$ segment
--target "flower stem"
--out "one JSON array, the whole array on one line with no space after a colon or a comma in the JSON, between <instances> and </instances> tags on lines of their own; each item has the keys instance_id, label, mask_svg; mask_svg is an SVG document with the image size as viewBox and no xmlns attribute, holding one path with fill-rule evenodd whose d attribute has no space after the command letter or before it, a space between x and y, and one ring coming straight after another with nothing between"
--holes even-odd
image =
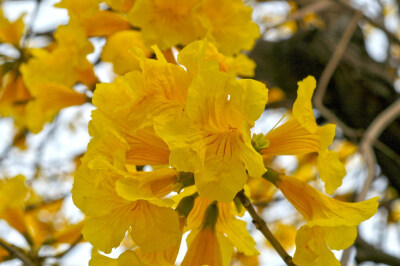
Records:
<instances>
[{"instance_id":1,"label":"flower stem","mask_svg":"<svg viewBox=\"0 0 400 266\"><path fill-rule=\"evenodd\" d=\"M266 222L261 218L254 208L249 199L244 193L244 190L241 190L236 196L249 213L253 219L253 223L260 232L261 232L274 248L287 265L293 266L295 265L292 260L292 258L285 250L274 236L267 226Z\"/></svg>"}]
</instances>

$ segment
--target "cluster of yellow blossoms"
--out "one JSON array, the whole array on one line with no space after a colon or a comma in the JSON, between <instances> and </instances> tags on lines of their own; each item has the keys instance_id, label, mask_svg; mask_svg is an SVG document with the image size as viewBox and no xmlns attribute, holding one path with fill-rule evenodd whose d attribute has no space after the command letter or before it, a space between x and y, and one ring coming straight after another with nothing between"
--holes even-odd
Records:
<instances>
[{"instance_id":1,"label":"cluster of yellow blossoms","mask_svg":"<svg viewBox=\"0 0 400 266\"><path fill-rule=\"evenodd\" d=\"M190 232L187 238L187 251L181 265L228 265L235 251L248 256L257 255L256 243L246 228L246 222L238 218L245 213L235 195L244 189L250 190L246 183L254 179L263 177L272 182L304 217L306 224L299 229L296 238L296 250L293 260L297 265L340 265L331 251L345 249L353 243L357 233L356 226L374 214L378 204L376 198L358 203L344 203L327 196L300 180L277 173L270 168L270 158L279 155L299 155L318 152L317 165L327 193L331 194L341 185L345 170L336 152L329 150L335 134L335 126L330 124L320 127L316 124L310 99L317 84L312 76L298 83L298 97L293 107L293 115L287 122L265 134L252 135L250 130L263 112L268 98L268 91L264 84L254 80L236 78L253 75L254 63L239 51L251 48L259 34L258 26L251 19L251 9L240 0L173 0L109 0L105 2L111 9L102 9L99 0L63 0L57 7L69 9L70 23L57 29L54 44L46 48L30 49L18 46L23 32L15 36L7 37L9 42L15 39L16 47L21 53L16 69L11 69L3 78L5 85L0 101L7 102L23 101L28 102L21 110L10 104L1 114L18 112L21 126L38 133L63 107L85 103L90 90L94 90L92 102L97 108L92 114L89 131L92 138L76 174L72 192L74 203L87 216L82 232L84 238L94 246L91 265L174 265L184 232ZM101 61L111 62L118 77L111 83L98 83L91 64L85 57L94 50L87 38L104 35L107 39L101 55ZM113 248L120 246L124 238L129 238L135 243L116 260L102 255L98 252L110 253ZM87 93L76 92L73 87L77 82L87 87ZM9 93L7 87L10 82L21 91ZM175 60L172 46L180 52ZM13 27L24 28L17 22Z\"/></svg>"}]
</instances>

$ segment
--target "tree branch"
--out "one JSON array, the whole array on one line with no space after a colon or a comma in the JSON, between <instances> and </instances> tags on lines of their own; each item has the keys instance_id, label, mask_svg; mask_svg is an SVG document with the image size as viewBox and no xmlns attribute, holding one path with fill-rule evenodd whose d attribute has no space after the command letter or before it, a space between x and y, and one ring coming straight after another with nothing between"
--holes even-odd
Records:
<instances>
[{"instance_id":1,"label":"tree branch","mask_svg":"<svg viewBox=\"0 0 400 266\"><path fill-rule=\"evenodd\" d=\"M373 146L381 134L396 118L400 116L400 98L399 98L380 114L374 119L364 134L360 146L362 151L365 155L368 169L368 175L366 181L360 194L357 195L356 201L360 201L365 199L366 194L370 187L375 176L375 171L376 159L375 154L373 150Z\"/></svg>"},{"instance_id":2,"label":"tree branch","mask_svg":"<svg viewBox=\"0 0 400 266\"><path fill-rule=\"evenodd\" d=\"M358 263L366 262L368 261L378 263L383 263L389 265L400 265L400 258L390 255L386 253L381 250L374 247L374 246L369 244L364 240L361 237L357 237L355 245L357 249L357 254L356 259Z\"/></svg>"},{"instance_id":3,"label":"tree branch","mask_svg":"<svg viewBox=\"0 0 400 266\"><path fill-rule=\"evenodd\" d=\"M363 14L363 18L372 25L380 29L388 36L389 40L396 43L396 44L400 45L400 41L398 37L394 34L387 30L385 26L381 23L374 20ZM356 12L359 11L359 10L353 7L343 0L333 0L337 3L347 8Z\"/></svg>"},{"instance_id":4,"label":"tree branch","mask_svg":"<svg viewBox=\"0 0 400 266\"><path fill-rule=\"evenodd\" d=\"M369 189L375 177L376 169L376 157L373 148L374 145L383 131L386 129L389 124L393 122L396 118L400 116L400 98L399 98L380 114L374 119L364 134L360 144L360 148L366 158L366 162L368 170L368 175L364 183L363 187L361 191L356 197L356 202L364 200ZM343 266L346 266L349 259L351 247L344 251L342 257L341 262Z\"/></svg>"},{"instance_id":5,"label":"tree branch","mask_svg":"<svg viewBox=\"0 0 400 266\"><path fill-rule=\"evenodd\" d=\"M266 28L261 35L263 35L269 30L273 28L276 28L283 25L287 22L293 20L299 20L309 14L314 13L321 11L322 11L328 8L333 4L331 1L326 0L324 1L317 1L310 4L306 6L292 14L290 14L282 21Z\"/></svg>"},{"instance_id":6,"label":"tree branch","mask_svg":"<svg viewBox=\"0 0 400 266\"><path fill-rule=\"evenodd\" d=\"M266 238L278 253L287 265L294 266L296 265L292 262L292 258L285 250L274 236L267 226L266 223L259 215L255 210L248 197L245 195L243 190L242 189L236 196L249 213L253 219L253 223L256 227Z\"/></svg>"},{"instance_id":7,"label":"tree branch","mask_svg":"<svg viewBox=\"0 0 400 266\"><path fill-rule=\"evenodd\" d=\"M360 132L357 130L351 128L341 121L334 113L324 106L323 101L328 85L340 61L343 56L348 45L355 31L356 31L359 20L362 18L363 14L361 11L357 10L347 28L343 34L336 48L324 70L319 80L315 95L313 100L315 106L322 114L327 120L334 122L344 131L345 135L355 138L360 137Z\"/></svg>"},{"instance_id":8,"label":"tree branch","mask_svg":"<svg viewBox=\"0 0 400 266\"><path fill-rule=\"evenodd\" d=\"M0 246L2 247L10 253L10 255L11 255L18 259L22 261L25 266L34 266L34 265L29 258L15 247L11 245L9 245L1 239L0 240Z\"/></svg>"}]
</instances>

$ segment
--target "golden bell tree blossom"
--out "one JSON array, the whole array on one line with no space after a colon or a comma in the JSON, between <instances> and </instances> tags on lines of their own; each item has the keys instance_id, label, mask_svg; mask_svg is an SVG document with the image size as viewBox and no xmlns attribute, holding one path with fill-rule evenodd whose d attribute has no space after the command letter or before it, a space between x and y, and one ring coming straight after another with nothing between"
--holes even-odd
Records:
<instances>
[{"instance_id":1,"label":"golden bell tree blossom","mask_svg":"<svg viewBox=\"0 0 400 266\"><path fill-rule=\"evenodd\" d=\"M258 255L259 253L255 247L256 243L246 228L246 222L237 218L237 216L242 216L244 213L239 213L234 203L232 202L217 202L218 214L218 218L215 225L215 231L225 235L230 243L240 252L248 256ZM214 201L197 195L194 200L194 204L186 220L186 230L197 230L201 227L206 215L207 207ZM182 199L195 193L197 189L193 186L187 188L177 196L173 197L176 203L180 203Z\"/></svg>"},{"instance_id":2,"label":"golden bell tree blossom","mask_svg":"<svg viewBox=\"0 0 400 266\"><path fill-rule=\"evenodd\" d=\"M344 166L340 161L337 152L329 150L329 146L333 141L335 134L335 125L329 124L319 127L316 123L313 113L311 99L316 86L316 82L314 78L310 76L299 82L298 83L298 95L293 107L293 118L282 125L270 131L265 137L269 142L268 148L260 150L264 157L275 155L298 155L316 152L319 154L317 162L320 178L324 181L326 193L332 194L341 185L342 180L346 173Z\"/></svg>"},{"instance_id":3,"label":"golden bell tree blossom","mask_svg":"<svg viewBox=\"0 0 400 266\"><path fill-rule=\"evenodd\" d=\"M130 25L126 17L118 13L107 10L100 10L99 3L100 5L100 1L96 0L76 1L78 0L63 0L55 5L55 7L63 8L67 9L70 17L69 24L77 24L84 28L86 35L90 37L97 36L108 36L119 31L126 30L130 29Z\"/></svg>"},{"instance_id":4,"label":"golden bell tree blossom","mask_svg":"<svg viewBox=\"0 0 400 266\"><path fill-rule=\"evenodd\" d=\"M102 50L101 59L106 62L110 62L113 63L113 69L116 74L121 75L136 70L140 70L140 62L130 51L133 47L137 47L143 50L145 57L149 57L152 52L144 43L140 32L133 30L126 30L122 31L119 31L115 33L108 37L106 44Z\"/></svg>"},{"instance_id":5,"label":"golden bell tree blossom","mask_svg":"<svg viewBox=\"0 0 400 266\"><path fill-rule=\"evenodd\" d=\"M145 58L143 51L138 48L132 49L140 61L141 71L133 71L116 78L113 83L108 84L102 83L97 85L93 98L93 102L104 115L120 127L120 130L133 134L138 129L147 127L152 125L152 119L164 112L179 112L185 104L187 92L191 79L187 72L181 67L174 64L168 63L160 51L155 46L154 48L157 54L158 60L150 59Z\"/></svg>"},{"instance_id":6,"label":"golden bell tree blossom","mask_svg":"<svg viewBox=\"0 0 400 266\"><path fill-rule=\"evenodd\" d=\"M198 11L202 1L194 0L173 0L169 1L155 0L137 0L128 15L129 20L133 25L142 28L143 38L147 46L156 44L162 51L178 44L186 45L195 40L205 35L204 30L201 26L198 18L200 15Z\"/></svg>"},{"instance_id":7,"label":"golden bell tree blossom","mask_svg":"<svg viewBox=\"0 0 400 266\"><path fill-rule=\"evenodd\" d=\"M100 153L102 154L111 160L115 160L114 164L122 164L121 169L122 169L128 165L169 165L169 155L170 153L166 144L161 138L156 135L152 126L137 130L132 134L126 131L121 131L111 120L106 117L98 109L92 112L92 120L89 124L89 134L93 137L89 144L87 153ZM109 148L110 146L114 147L112 153L109 153ZM107 130L103 130L106 125Z\"/></svg>"},{"instance_id":8,"label":"golden bell tree blossom","mask_svg":"<svg viewBox=\"0 0 400 266\"><path fill-rule=\"evenodd\" d=\"M135 251L129 250L128 250L124 252L116 259L110 258L106 256L99 254L97 250L93 249L92 252L91 260L89 262L89 266L126 266L130 265L141 266L148 266L148 264L145 264L138 256Z\"/></svg>"},{"instance_id":9,"label":"golden bell tree blossom","mask_svg":"<svg viewBox=\"0 0 400 266\"><path fill-rule=\"evenodd\" d=\"M378 205L378 196L362 202L352 203L342 202L327 196L323 194L304 182L292 177L282 176L273 181L283 194L302 215L306 221L306 225L300 228L296 236L296 252L293 259L296 264L301 265L340 265L333 254L330 249L338 250L345 249L353 243L357 235L357 226L362 222L370 218L376 213Z\"/></svg>"},{"instance_id":10,"label":"golden bell tree blossom","mask_svg":"<svg viewBox=\"0 0 400 266\"><path fill-rule=\"evenodd\" d=\"M0 10L0 42L5 43L9 43L15 46L15 47L19 47L20 45L20 41L24 33L25 27L25 25L23 19L23 15L13 22L11 22L4 16L3 11L4 10Z\"/></svg>"},{"instance_id":11,"label":"golden bell tree blossom","mask_svg":"<svg viewBox=\"0 0 400 266\"><path fill-rule=\"evenodd\" d=\"M195 182L200 195L214 200L225 201L231 201L239 190L242 189L247 180L247 174L258 178L266 171L261 157L254 149L251 144L250 129L261 114L267 100L267 90L262 83L247 79L238 80L225 73L219 72L219 67L216 61L205 62L205 67L196 75L190 86L184 111L181 117L176 118L169 115L160 116L154 121L156 133L168 144L170 151L170 164L179 170L195 173Z\"/></svg>"},{"instance_id":12,"label":"golden bell tree blossom","mask_svg":"<svg viewBox=\"0 0 400 266\"><path fill-rule=\"evenodd\" d=\"M184 266L193 265L197 266L206 265L227 266L233 255L233 245L224 235L224 234L216 230L216 225L219 215L219 209L215 200L206 208L201 224L188 235L187 241L188 249L181 265Z\"/></svg>"},{"instance_id":13,"label":"golden bell tree blossom","mask_svg":"<svg viewBox=\"0 0 400 266\"><path fill-rule=\"evenodd\" d=\"M4 86L0 90L0 115L4 117L7 116L13 117L17 127L22 127L25 125L26 109L26 103L33 98L32 97L25 85L23 81L22 76L19 76L12 72L11 72L3 76L3 82Z\"/></svg>"},{"instance_id":14,"label":"golden bell tree blossom","mask_svg":"<svg viewBox=\"0 0 400 266\"><path fill-rule=\"evenodd\" d=\"M84 238L100 250L109 253L113 247L119 246L126 232L130 228L133 241L146 251L151 252L165 249L177 245L180 241L181 235L178 217L175 211L168 207L174 203L170 199L162 198L172 190L173 184L176 179L176 172L172 169L166 168L151 172L129 173L125 171L118 170L107 162L104 158L93 158L83 163L77 171L72 191L74 203L88 216L82 231ZM171 186L163 186L168 183Z\"/></svg>"},{"instance_id":15,"label":"golden bell tree blossom","mask_svg":"<svg viewBox=\"0 0 400 266\"><path fill-rule=\"evenodd\" d=\"M180 224L177 213L170 207L174 204L171 199L165 198L174 188L178 173L173 168L161 168L152 172L136 172L134 168L125 163L126 152L129 147L126 141L114 128L102 126L97 118L90 123L90 132L93 138L89 144L88 149L75 175L74 185L72 192L74 203L88 216L82 231L84 238L101 251L109 253L113 247L119 246L126 232L130 228L131 236L134 242L146 252L160 251L178 245L181 237ZM97 234L100 230L103 234Z\"/></svg>"},{"instance_id":16,"label":"golden bell tree blossom","mask_svg":"<svg viewBox=\"0 0 400 266\"><path fill-rule=\"evenodd\" d=\"M200 40L192 43L186 46L178 55L178 62L186 67L189 73L195 75L206 61L214 60L218 62L220 71L229 73L235 76L239 75L247 77L251 77L255 75L254 74L255 65L254 61L243 54L239 54L236 56L226 56L220 53L216 47L210 41L204 40Z\"/></svg>"},{"instance_id":17,"label":"golden bell tree blossom","mask_svg":"<svg viewBox=\"0 0 400 266\"><path fill-rule=\"evenodd\" d=\"M127 13L132 8L134 3L135 3L135 0L106 0L107 5L111 7L114 10Z\"/></svg>"},{"instance_id":18,"label":"golden bell tree blossom","mask_svg":"<svg viewBox=\"0 0 400 266\"><path fill-rule=\"evenodd\" d=\"M27 228L24 219L24 203L28 195L28 190L25 184L25 176L19 175L12 178L0 180L0 217L6 220L10 225L16 229L22 234L26 233Z\"/></svg>"},{"instance_id":19,"label":"golden bell tree blossom","mask_svg":"<svg viewBox=\"0 0 400 266\"><path fill-rule=\"evenodd\" d=\"M36 49L32 51L33 57L26 63L21 66L21 71L24 82L32 96L32 100L27 104L27 113L28 115L26 123L30 132L37 133L42 129L44 124L52 120L53 118L62 108L74 105L79 105L86 102L86 98L85 94L77 92L72 88L78 81L90 87L96 82L96 77L94 76L93 67L86 58L86 55L93 51L93 47L86 37L82 29L76 26L69 25L65 26L60 26L55 33L55 37L58 45L50 52L44 49Z\"/></svg>"},{"instance_id":20,"label":"golden bell tree blossom","mask_svg":"<svg viewBox=\"0 0 400 266\"><path fill-rule=\"evenodd\" d=\"M167 49L179 44L186 45L200 38L206 38L214 44L222 53L230 56L238 53L242 50L250 50L253 46L260 33L257 24L253 22L251 18L252 10L251 6L247 6L240 0L225 0L213 1L209 0L199 1L192 0L186 1L178 0L168 1L152 0L148 1L144 0L137 0L128 15L130 21L133 25L141 28L143 32L143 37L146 44L151 45L155 44L159 46L161 50Z\"/></svg>"},{"instance_id":21,"label":"golden bell tree blossom","mask_svg":"<svg viewBox=\"0 0 400 266\"><path fill-rule=\"evenodd\" d=\"M203 26L206 30L206 35L207 39L214 43L220 52L227 55L231 55L239 53L242 50L251 50L260 34L257 24L253 22L251 17L252 13L252 8L249 6L245 6L242 0L221 0L217 1L211 0L204 0L201 7L202 11L202 15L201 19Z\"/></svg>"},{"instance_id":22,"label":"golden bell tree blossom","mask_svg":"<svg viewBox=\"0 0 400 266\"><path fill-rule=\"evenodd\" d=\"M183 261L181 265L184 266L200 266L204 265L223 266L227 266L232 256L233 252L233 246L229 241L224 235L213 230L209 228L204 228L206 229L192 231L187 240L188 246L188 250Z\"/></svg>"}]
</instances>

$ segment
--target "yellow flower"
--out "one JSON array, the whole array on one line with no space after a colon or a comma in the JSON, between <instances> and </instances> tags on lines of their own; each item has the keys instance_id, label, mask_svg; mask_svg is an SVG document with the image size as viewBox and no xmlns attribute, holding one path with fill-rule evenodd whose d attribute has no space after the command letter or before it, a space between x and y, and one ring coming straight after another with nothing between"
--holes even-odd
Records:
<instances>
[{"instance_id":1,"label":"yellow flower","mask_svg":"<svg viewBox=\"0 0 400 266\"><path fill-rule=\"evenodd\" d=\"M201 266L205 265L222 266L227 266L232 256L233 252L233 247L231 243L226 238L224 235L211 230L210 228L205 228L204 230L196 231L191 232L187 239L188 246L188 250L183 261L181 265L184 266Z\"/></svg>"},{"instance_id":2,"label":"yellow flower","mask_svg":"<svg viewBox=\"0 0 400 266\"><path fill-rule=\"evenodd\" d=\"M127 140L129 147L126 156L127 163L138 165L168 165L170 152L165 142L155 134L154 129L151 127L138 130L133 136L127 136Z\"/></svg>"},{"instance_id":3,"label":"yellow flower","mask_svg":"<svg viewBox=\"0 0 400 266\"><path fill-rule=\"evenodd\" d=\"M185 104L187 92L191 79L187 72L181 67L174 64L168 63L156 47L155 48L159 60L147 59L139 48L133 49L141 62L141 72L137 71L130 72L123 76L116 78L114 82L110 84L98 84L93 97L93 104L108 118L113 121L124 131L129 131L131 135L138 129L151 126L153 118L163 113L171 111L175 113L181 111Z\"/></svg>"},{"instance_id":4,"label":"yellow flower","mask_svg":"<svg viewBox=\"0 0 400 266\"><path fill-rule=\"evenodd\" d=\"M23 207L23 204L27 196L28 191L25 185L25 176L19 175L13 178L2 180L0 180L0 198L1 196L0 205L0 216L7 208L16 208Z\"/></svg>"},{"instance_id":5,"label":"yellow flower","mask_svg":"<svg viewBox=\"0 0 400 266\"><path fill-rule=\"evenodd\" d=\"M19 17L16 21L12 22L9 21L4 15L1 9L0 12L0 42L5 43L10 43L16 47L19 47L19 43L24 33L25 27L25 25L23 21L23 15Z\"/></svg>"},{"instance_id":6,"label":"yellow flower","mask_svg":"<svg viewBox=\"0 0 400 266\"><path fill-rule=\"evenodd\" d=\"M240 215L237 211L234 202L217 202L218 212L218 218L215 225L215 231L226 236L229 241L236 247L237 251L241 252L248 256L257 255L260 254L255 247L256 243L246 228L246 222L238 219L235 217ZM214 201L203 197L199 196L195 198L193 207L188 215L186 223L187 224L186 229L191 230L197 230L201 227L204 220L207 208ZM195 187L188 187L177 196L172 198L177 202L187 196L192 195L196 191Z\"/></svg>"},{"instance_id":7,"label":"yellow flower","mask_svg":"<svg viewBox=\"0 0 400 266\"><path fill-rule=\"evenodd\" d=\"M276 183L279 188L285 196L307 220L309 226L319 225L320 226L357 226L363 221L371 217L376 211L378 205L377 201L378 197L373 198L362 202L352 203L342 202L324 195L304 182L291 177L282 176L280 181Z\"/></svg>"},{"instance_id":8,"label":"yellow flower","mask_svg":"<svg viewBox=\"0 0 400 266\"><path fill-rule=\"evenodd\" d=\"M170 164L181 171L194 172L196 185L201 196L220 201L231 201L239 190L243 188L247 178L246 169L250 176L259 177L266 171L263 164L261 156L252 148L250 136L250 128L262 113L267 99L267 90L263 84L252 80L238 80L225 73L219 72L219 65L214 61L205 62L205 67L196 75L190 86L184 111L181 117L171 116L167 114L158 117L154 120L156 133L167 143L171 152L170 157Z\"/></svg>"},{"instance_id":9,"label":"yellow flower","mask_svg":"<svg viewBox=\"0 0 400 266\"><path fill-rule=\"evenodd\" d=\"M296 228L296 227L292 225L288 225L280 222L281 221L276 221L273 225L271 229L272 232L279 242L283 247L285 250L290 249L295 246ZM267 245L272 248L271 244L267 241L266 242Z\"/></svg>"},{"instance_id":10,"label":"yellow flower","mask_svg":"<svg viewBox=\"0 0 400 266\"><path fill-rule=\"evenodd\" d=\"M293 258L294 263L300 266L314 265L317 266L340 266L340 263L330 249L341 250L349 247L355 240L357 233L357 229L349 227L321 227L317 226L311 227L305 225L300 228L296 236L296 251Z\"/></svg>"},{"instance_id":11,"label":"yellow flower","mask_svg":"<svg viewBox=\"0 0 400 266\"><path fill-rule=\"evenodd\" d=\"M264 157L275 155L297 155L311 153L315 152L319 153L317 162L320 178L325 182L325 189L327 193L331 194L341 185L342 180L346 173L344 166L340 161L337 153L328 149L333 140L335 133L335 125L328 124L319 128L313 114L311 99L316 86L316 82L314 78L310 76L298 83L298 96L293 106L293 117L289 121L278 127L270 131L265 137L269 142L269 146L261 151Z\"/></svg>"},{"instance_id":12,"label":"yellow flower","mask_svg":"<svg viewBox=\"0 0 400 266\"><path fill-rule=\"evenodd\" d=\"M146 265L153 265L170 266L174 266L180 247L180 240L179 243L175 246L170 247L161 251L149 252L142 251L144 250L140 248L135 249L135 251L137 255L142 261L146 263ZM180 218L180 230L182 230L184 225L184 219Z\"/></svg>"},{"instance_id":13,"label":"yellow flower","mask_svg":"<svg viewBox=\"0 0 400 266\"><path fill-rule=\"evenodd\" d=\"M88 152L95 153L110 154L109 159L113 158L123 164L132 165L169 165L169 152L168 147L164 141L156 135L152 127L148 127L138 130L130 135L128 131L118 130L114 123L103 115L98 109L92 112L92 120L89 124L89 133L93 138L88 148ZM112 153L110 153L109 147L113 147ZM107 126L107 130L103 129Z\"/></svg>"},{"instance_id":14,"label":"yellow flower","mask_svg":"<svg viewBox=\"0 0 400 266\"><path fill-rule=\"evenodd\" d=\"M252 8L246 5L240 0L222 0L218 1L206 0L202 1L190 0L186 1L178 0L169 1L151 0L137 0L129 13L128 17L133 25L141 28L143 32L143 37L146 44L149 45L157 44L162 51L178 44L186 45L197 39L206 37L209 40L224 54L231 55L239 53L242 49L250 50L259 36L259 31L258 27L251 19Z\"/></svg>"},{"instance_id":15,"label":"yellow flower","mask_svg":"<svg viewBox=\"0 0 400 266\"><path fill-rule=\"evenodd\" d=\"M130 51L133 47L137 47L141 49L146 57L149 57L152 53L150 49L145 46L139 31L131 30L127 30L123 31L119 31L108 37L106 44L103 49L101 56L101 59L106 62L110 62L113 63L114 71L117 75L122 75L128 72L136 70L141 70L139 61Z\"/></svg>"},{"instance_id":16,"label":"yellow flower","mask_svg":"<svg viewBox=\"0 0 400 266\"><path fill-rule=\"evenodd\" d=\"M136 0L106 0L107 5L111 7L113 9L117 11L124 12L128 12L132 7L135 1Z\"/></svg>"},{"instance_id":17,"label":"yellow flower","mask_svg":"<svg viewBox=\"0 0 400 266\"><path fill-rule=\"evenodd\" d=\"M196 41L188 45L179 53L178 58L179 63L183 65L187 68L188 72L192 74L196 74L203 65L207 61L213 60L218 62L220 71L229 73L235 76L239 75L246 76L253 76L254 74L255 64L253 60L249 59L246 55L242 54L235 56L224 56L223 54L219 53L215 45L208 41L204 40L199 40L201 41Z\"/></svg>"},{"instance_id":18,"label":"yellow flower","mask_svg":"<svg viewBox=\"0 0 400 266\"><path fill-rule=\"evenodd\" d=\"M108 36L114 33L121 31L130 29L130 25L127 18L117 13L105 10L102 10L97 12L92 16L86 18L82 20L81 25L85 29L87 36L91 37L96 36Z\"/></svg>"},{"instance_id":19,"label":"yellow flower","mask_svg":"<svg viewBox=\"0 0 400 266\"><path fill-rule=\"evenodd\" d=\"M66 26L60 26L55 33L57 44L56 48L50 52L43 49L37 49L32 51L33 58L21 66L21 71L26 85L32 94L36 89L37 85L49 82L61 84L68 87L72 87L78 80L80 82L78 72L88 63L86 56L93 51L93 46L87 39L83 29L77 26L68 25Z\"/></svg>"},{"instance_id":20,"label":"yellow flower","mask_svg":"<svg viewBox=\"0 0 400 266\"><path fill-rule=\"evenodd\" d=\"M109 253L113 247L119 246L127 230L131 227L131 236L134 242L140 246L144 251L150 252L162 250L177 245L180 241L181 235L178 217L175 211L168 207L173 204L172 200L162 198L171 192L177 175L175 170L168 168L157 170L153 172L144 172L130 173L123 170L119 170L100 154L96 156L91 153L87 153L82 164L76 172L74 186L72 190L74 203L88 216L82 231L84 238L100 250Z\"/></svg>"},{"instance_id":21,"label":"yellow flower","mask_svg":"<svg viewBox=\"0 0 400 266\"><path fill-rule=\"evenodd\" d=\"M218 1L210 0L204 0L202 6L202 13L204 17L202 19L203 25L207 31L206 35L207 39L214 43L218 49L218 50L227 55L237 54L242 50L251 50L256 40L260 35L258 26L251 20L252 10L251 6L245 6L242 0L222 0Z\"/></svg>"},{"instance_id":22,"label":"yellow flower","mask_svg":"<svg viewBox=\"0 0 400 266\"><path fill-rule=\"evenodd\" d=\"M145 264L138 256L135 251L129 250L128 250L123 253L116 259L110 258L106 256L99 254L97 250L93 249L92 252L91 260L89 262L89 266L126 266L130 265L141 266L148 266L148 264Z\"/></svg>"},{"instance_id":23,"label":"yellow flower","mask_svg":"<svg viewBox=\"0 0 400 266\"><path fill-rule=\"evenodd\" d=\"M99 5L100 1L98 0L87 0L83 1L77 0L63 0L61 1L55 5L55 7L67 9L70 17L71 17L71 20L75 20L80 21L87 17L93 16L99 9Z\"/></svg>"},{"instance_id":24,"label":"yellow flower","mask_svg":"<svg viewBox=\"0 0 400 266\"><path fill-rule=\"evenodd\" d=\"M250 189L250 195L253 202L256 203L261 202L266 203L272 201L274 196L277 189L274 185L262 178L249 178L247 184ZM259 208L263 209L263 206Z\"/></svg>"},{"instance_id":25,"label":"yellow flower","mask_svg":"<svg viewBox=\"0 0 400 266\"><path fill-rule=\"evenodd\" d=\"M26 107L26 124L28 128L32 133L36 133L40 132L43 127L44 123L51 121L58 112L62 109L69 106L78 105L82 104L86 102L86 95L75 91L68 87L55 83L44 83L44 84L36 86L34 92L32 96L33 100L29 101L28 105Z\"/></svg>"},{"instance_id":26,"label":"yellow flower","mask_svg":"<svg viewBox=\"0 0 400 266\"><path fill-rule=\"evenodd\" d=\"M239 252L236 252L234 255L235 260L241 263L241 265L246 266L256 266L260 265L259 261L258 256L247 256Z\"/></svg>"},{"instance_id":27,"label":"yellow flower","mask_svg":"<svg viewBox=\"0 0 400 266\"><path fill-rule=\"evenodd\" d=\"M164 50L178 44L186 45L204 35L204 31L200 26L198 18L198 7L201 3L197 0L173 0L169 1L155 0L137 0L128 15L129 20L133 25L141 28L143 34L143 38L147 46L156 44L162 50Z\"/></svg>"},{"instance_id":28,"label":"yellow flower","mask_svg":"<svg viewBox=\"0 0 400 266\"><path fill-rule=\"evenodd\" d=\"M26 104L32 97L25 85L22 79L22 76L17 76L13 73L10 73L3 77L3 81L4 87L0 91L0 116L10 116L14 118L15 122L18 127L22 127L25 122L26 108Z\"/></svg>"},{"instance_id":29,"label":"yellow flower","mask_svg":"<svg viewBox=\"0 0 400 266\"><path fill-rule=\"evenodd\" d=\"M85 29L87 36L107 36L119 31L123 30L127 30L131 27L126 17L116 12L105 10L99 10L99 3L102 1L96 0L87 0L83 1L75 0L62 0L61 2L56 4L55 7L63 8L67 9L69 14L70 18L69 24L76 24L80 26Z\"/></svg>"},{"instance_id":30,"label":"yellow flower","mask_svg":"<svg viewBox=\"0 0 400 266\"><path fill-rule=\"evenodd\" d=\"M170 266L174 266L179 251L180 245L180 243L175 246L166 249L161 251L151 252L145 252L141 249L139 248L134 250L139 258L148 265L153 265Z\"/></svg>"},{"instance_id":31,"label":"yellow flower","mask_svg":"<svg viewBox=\"0 0 400 266\"><path fill-rule=\"evenodd\" d=\"M19 175L13 178L2 180L0 180L0 218L5 219L8 223L22 234L26 233L27 228L24 219L24 212L23 214L24 203L26 199L28 194L28 190L25 184L25 176Z\"/></svg>"},{"instance_id":32,"label":"yellow flower","mask_svg":"<svg viewBox=\"0 0 400 266\"><path fill-rule=\"evenodd\" d=\"M286 197L299 212L303 215L307 222L299 231L296 237L296 244L297 248L294 258L295 263L301 265L339 265L330 249L340 250L349 247L355 240L357 233L357 226L363 221L367 220L375 214L378 206L377 197L362 202L352 203L342 202L324 195L306 183L292 177L282 176L275 183Z\"/></svg>"},{"instance_id":33,"label":"yellow flower","mask_svg":"<svg viewBox=\"0 0 400 266\"><path fill-rule=\"evenodd\" d=\"M26 124L31 132L36 133L40 131L45 123L51 121L56 114L63 108L69 106L82 104L86 102L86 96L73 90L72 87L79 81L90 87L96 82L92 66L86 58L87 54L93 51L93 45L87 40L82 28L70 25L66 26L60 26L55 33L57 44L56 48L49 52L44 49L37 49L32 51L33 57L27 63L22 65L20 69L25 83L34 100L27 105L27 118Z\"/></svg>"}]
</instances>

